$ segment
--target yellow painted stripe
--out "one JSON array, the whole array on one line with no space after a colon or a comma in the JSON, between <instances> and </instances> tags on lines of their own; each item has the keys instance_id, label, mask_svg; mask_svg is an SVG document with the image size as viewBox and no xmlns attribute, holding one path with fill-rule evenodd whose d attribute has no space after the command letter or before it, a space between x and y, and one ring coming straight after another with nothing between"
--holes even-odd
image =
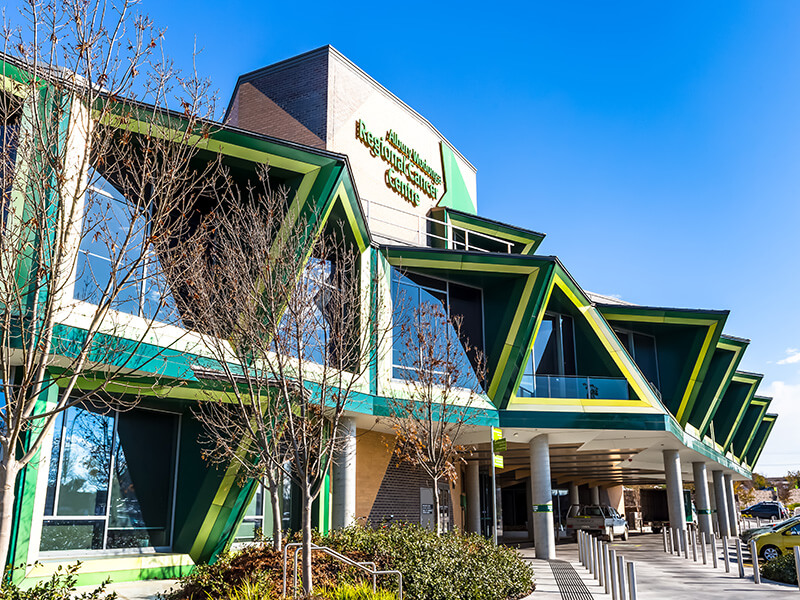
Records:
<instances>
[{"instance_id":1,"label":"yellow painted stripe","mask_svg":"<svg viewBox=\"0 0 800 600\"><path fill-rule=\"evenodd\" d=\"M365 241L361 233L356 216L353 210L353 205L344 185L344 182L340 182L335 195L338 198L342 205L356 241L360 252L364 252L368 244Z\"/></svg>"},{"instance_id":2,"label":"yellow painted stripe","mask_svg":"<svg viewBox=\"0 0 800 600\"><path fill-rule=\"evenodd\" d=\"M705 358L709 350L713 338L716 331L718 322L714 321L709 327L697 359L694 366L689 380L680 403L679 408L676 414L676 419L681 425L685 425L683 418L690 399L697 383L697 378Z\"/></svg>"},{"instance_id":3,"label":"yellow painted stripe","mask_svg":"<svg viewBox=\"0 0 800 600\"><path fill-rule=\"evenodd\" d=\"M508 332L502 353L489 387L488 395L493 398L496 393L500 383L501 374L504 372L515 339L519 330L522 320L523 315L527 307L539 273L539 269L535 268L528 277L510 328Z\"/></svg>"},{"instance_id":4,"label":"yellow painted stripe","mask_svg":"<svg viewBox=\"0 0 800 600\"><path fill-rule=\"evenodd\" d=\"M616 336L603 318L599 311L588 303L588 300L582 300L571 291L558 272L555 277L556 284L579 309L611 357L635 392L638 398L654 408L661 408L658 400L650 389L649 385L639 373L637 368L627 354Z\"/></svg>"},{"instance_id":5,"label":"yellow painted stripe","mask_svg":"<svg viewBox=\"0 0 800 600\"><path fill-rule=\"evenodd\" d=\"M680 317L640 315L630 315L622 313L609 312L602 310L604 317L608 320L659 323L691 325L710 325L718 322L716 319Z\"/></svg>"},{"instance_id":6,"label":"yellow painted stripe","mask_svg":"<svg viewBox=\"0 0 800 600\"><path fill-rule=\"evenodd\" d=\"M738 345L733 348L735 355L726 369L725 375L720 383L710 406L700 426L701 431L707 427L709 421L721 402L724 395L723 392L732 379L732 372L738 364L739 358L744 349Z\"/></svg>"},{"instance_id":7,"label":"yellow painted stripe","mask_svg":"<svg viewBox=\"0 0 800 600\"><path fill-rule=\"evenodd\" d=\"M530 398L513 395L510 400L509 405L522 406L536 404L559 406L571 406L576 407L581 406L590 407L607 407L622 408L630 406L636 406L648 408L653 408L647 401L624 399L604 399L572 398L548 398L540 397Z\"/></svg>"}]
</instances>

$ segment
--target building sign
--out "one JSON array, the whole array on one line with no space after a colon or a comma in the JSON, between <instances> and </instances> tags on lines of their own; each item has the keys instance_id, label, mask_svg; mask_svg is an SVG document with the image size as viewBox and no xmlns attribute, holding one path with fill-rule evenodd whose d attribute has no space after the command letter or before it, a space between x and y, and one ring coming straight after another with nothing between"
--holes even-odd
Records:
<instances>
[{"instance_id":1,"label":"building sign","mask_svg":"<svg viewBox=\"0 0 800 600\"><path fill-rule=\"evenodd\" d=\"M384 175L384 179L387 186L415 206L419 204L421 192L435 201L439 196L439 187L442 182L442 176L430 166L417 150L405 144L394 130L387 131L384 137L378 137L368 130L364 121L359 118L356 122L356 138L368 147L372 156L381 159L389 165Z\"/></svg>"}]
</instances>

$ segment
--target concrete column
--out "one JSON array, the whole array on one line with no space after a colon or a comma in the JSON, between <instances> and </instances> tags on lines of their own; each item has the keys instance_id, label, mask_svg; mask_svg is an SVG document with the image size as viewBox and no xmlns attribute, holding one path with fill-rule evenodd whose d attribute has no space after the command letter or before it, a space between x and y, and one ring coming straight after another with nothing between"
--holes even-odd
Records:
<instances>
[{"instance_id":1,"label":"concrete column","mask_svg":"<svg viewBox=\"0 0 800 600\"><path fill-rule=\"evenodd\" d=\"M593 486L590 488L591 496L591 505L600 505L600 490L599 486Z\"/></svg>"},{"instance_id":2,"label":"concrete column","mask_svg":"<svg viewBox=\"0 0 800 600\"><path fill-rule=\"evenodd\" d=\"M466 469L466 480L467 512L466 528L469 533L480 533L480 483L479 470L480 466L478 461L468 461Z\"/></svg>"},{"instance_id":3,"label":"concrete column","mask_svg":"<svg viewBox=\"0 0 800 600\"><path fill-rule=\"evenodd\" d=\"M677 450L664 450L663 455L666 480L668 507L671 527L677 531L683 531L686 527L686 517L685 512L680 458Z\"/></svg>"},{"instance_id":4,"label":"concrete column","mask_svg":"<svg viewBox=\"0 0 800 600\"><path fill-rule=\"evenodd\" d=\"M695 496L698 521L700 532L709 536L713 535L713 528L711 514L711 506L709 496L707 474L707 469L704 462L692 462L695 491Z\"/></svg>"},{"instance_id":5,"label":"concrete column","mask_svg":"<svg viewBox=\"0 0 800 600\"><path fill-rule=\"evenodd\" d=\"M356 423L353 417L341 417L340 422L342 444L334 462L332 470L333 484L332 517L333 528L342 528L354 523L356 508Z\"/></svg>"},{"instance_id":6,"label":"concrete column","mask_svg":"<svg viewBox=\"0 0 800 600\"><path fill-rule=\"evenodd\" d=\"M733 538L739 535L738 527L738 513L736 505L735 496L733 485L732 475L726 474L724 476L728 514L730 531Z\"/></svg>"},{"instance_id":7,"label":"concrete column","mask_svg":"<svg viewBox=\"0 0 800 600\"><path fill-rule=\"evenodd\" d=\"M526 501L527 509L526 514L528 539L532 542L534 539L534 517L532 487L532 483L531 478L528 478L526 484Z\"/></svg>"},{"instance_id":8,"label":"concrete column","mask_svg":"<svg viewBox=\"0 0 800 600\"><path fill-rule=\"evenodd\" d=\"M719 534L721 538L727 537L731 537L725 487L723 472L720 470L715 470L712 472L713 482L715 503L718 526Z\"/></svg>"},{"instance_id":9,"label":"concrete column","mask_svg":"<svg viewBox=\"0 0 800 600\"><path fill-rule=\"evenodd\" d=\"M571 482L569 489L569 499L571 505L575 505L580 504L579 495L579 485Z\"/></svg>"},{"instance_id":10,"label":"concrete column","mask_svg":"<svg viewBox=\"0 0 800 600\"><path fill-rule=\"evenodd\" d=\"M549 448L548 434L542 434L532 439L529 444L531 473L531 489L533 512L534 536L535 555L537 559L551 560L556 559L552 499Z\"/></svg>"}]
</instances>

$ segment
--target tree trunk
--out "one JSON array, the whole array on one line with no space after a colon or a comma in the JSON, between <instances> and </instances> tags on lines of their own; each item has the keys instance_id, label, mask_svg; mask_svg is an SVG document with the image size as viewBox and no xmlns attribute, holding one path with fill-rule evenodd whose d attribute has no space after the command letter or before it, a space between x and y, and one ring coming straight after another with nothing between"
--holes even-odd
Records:
<instances>
[{"instance_id":1,"label":"tree trunk","mask_svg":"<svg viewBox=\"0 0 800 600\"><path fill-rule=\"evenodd\" d=\"M433 505L434 525L434 529L437 536L441 534L440 511L440 492L438 486L438 480L433 480Z\"/></svg>"},{"instance_id":2,"label":"tree trunk","mask_svg":"<svg viewBox=\"0 0 800 600\"><path fill-rule=\"evenodd\" d=\"M302 527L302 579L304 594L310 596L313 586L311 564L311 545L312 539L311 535L312 529L312 509L313 499L306 489L304 493L303 504Z\"/></svg>"},{"instance_id":3,"label":"tree trunk","mask_svg":"<svg viewBox=\"0 0 800 600\"><path fill-rule=\"evenodd\" d=\"M12 526L15 495L14 490L17 476L20 467L16 460L8 458L5 465L0 466L0 572L1 574L8 561L8 556L11 538L11 532Z\"/></svg>"},{"instance_id":4,"label":"tree trunk","mask_svg":"<svg viewBox=\"0 0 800 600\"><path fill-rule=\"evenodd\" d=\"M273 546L276 551L280 552L282 548L282 517L280 491L280 485L277 481L273 482L270 478L269 485L269 490L272 510L273 532Z\"/></svg>"}]
</instances>

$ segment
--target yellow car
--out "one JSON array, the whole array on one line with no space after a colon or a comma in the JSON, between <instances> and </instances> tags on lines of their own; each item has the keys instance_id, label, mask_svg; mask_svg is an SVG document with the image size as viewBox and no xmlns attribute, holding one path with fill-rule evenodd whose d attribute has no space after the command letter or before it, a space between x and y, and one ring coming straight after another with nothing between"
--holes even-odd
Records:
<instances>
[{"instance_id":1,"label":"yellow car","mask_svg":"<svg viewBox=\"0 0 800 600\"><path fill-rule=\"evenodd\" d=\"M785 553L791 553L794 546L800 546L800 523L792 521L781 527L776 528L775 530L758 535L753 538L756 542L758 555L768 561L773 559Z\"/></svg>"}]
</instances>

